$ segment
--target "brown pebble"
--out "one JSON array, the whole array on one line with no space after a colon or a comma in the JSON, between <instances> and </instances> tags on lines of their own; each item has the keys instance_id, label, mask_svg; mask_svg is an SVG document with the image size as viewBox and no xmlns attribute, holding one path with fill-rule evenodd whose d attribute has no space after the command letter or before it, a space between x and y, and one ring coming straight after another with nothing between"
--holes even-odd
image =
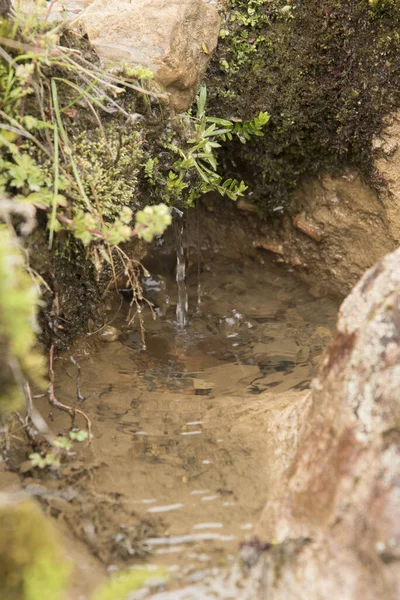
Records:
<instances>
[{"instance_id":1,"label":"brown pebble","mask_svg":"<svg viewBox=\"0 0 400 600\"><path fill-rule=\"evenodd\" d=\"M119 331L116 327L110 326L106 326L99 334L99 338L103 341L108 342L112 342L117 340L119 336Z\"/></svg>"},{"instance_id":2,"label":"brown pebble","mask_svg":"<svg viewBox=\"0 0 400 600\"><path fill-rule=\"evenodd\" d=\"M309 237L313 239L318 243L322 241L323 237L323 232L316 224L311 222L306 219L304 211L293 218L293 225L302 232Z\"/></svg>"},{"instance_id":3,"label":"brown pebble","mask_svg":"<svg viewBox=\"0 0 400 600\"><path fill-rule=\"evenodd\" d=\"M284 253L283 245L278 243L272 242L253 241L253 244L252 244L254 248L261 248L276 254L283 255Z\"/></svg>"}]
</instances>

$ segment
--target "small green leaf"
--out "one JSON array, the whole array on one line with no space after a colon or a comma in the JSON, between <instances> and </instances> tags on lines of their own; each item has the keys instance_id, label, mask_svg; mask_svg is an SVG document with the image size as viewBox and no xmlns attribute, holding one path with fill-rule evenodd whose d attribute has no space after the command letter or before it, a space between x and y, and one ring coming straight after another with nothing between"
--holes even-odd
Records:
<instances>
[{"instance_id":1,"label":"small green leaf","mask_svg":"<svg viewBox=\"0 0 400 600\"><path fill-rule=\"evenodd\" d=\"M202 84L197 98L197 115L200 119L203 115L204 116L207 97L207 90L205 84Z\"/></svg>"},{"instance_id":2,"label":"small green leaf","mask_svg":"<svg viewBox=\"0 0 400 600\"><path fill-rule=\"evenodd\" d=\"M59 448L63 449L67 451L71 450L72 446L71 442L68 438L64 437L58 437L52 444L58 448Z\"/></svg>"},{"instance_id":3,"label":"small green leaf","mask_svg":"<svg viewBox=\"0 0 400 600\"><path fill-rule=\"evenodd\" d=\"M74 441L81 442L85 441L88 437L88 432L83 430L80 430L76 431L70 431L69 433L69 437Z\"/></svg>"}]
</instances>

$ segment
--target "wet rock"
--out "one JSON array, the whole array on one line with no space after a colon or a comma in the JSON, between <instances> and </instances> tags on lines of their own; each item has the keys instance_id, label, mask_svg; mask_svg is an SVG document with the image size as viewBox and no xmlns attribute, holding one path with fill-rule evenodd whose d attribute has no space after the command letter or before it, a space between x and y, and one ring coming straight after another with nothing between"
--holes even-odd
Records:
<instances>
[{"instance_id":1,"label":"wet rock","mask_svg":"<svg viewBox=\"0 0 400 600\"><path fill-rule=\"evenodd\" d=\"M315 329L315 330L312 337L315 338L331 338L332 334L331 330L326 327L320 326Z\"/></svg>"},{"instance_id":2,"label":"wet rock","mask_svg":"<svg viewBox=\"0 0 400 600\"><path fill-rule=\"evenodd\" d=\"M113 342L117 340L120 334L120 331L115 327L109 325L105 327L104 327L100 333L99 332L99 337L102 341L107 342Z\"/></svg>"},{"instance_id":3,"label":"wet rock","mask_svg":"<svg viewBox=\"0 0 400 600\"><path fill-rule=\"evenodd\" d=\"M125 0L94 0L82 15L81 20L88 34L90 40L102 58L117 62L124 60L128 63L142 65L154 71L157 81L169 93L171 106L179 111L184 111L190 106L211 55L217 45L219 29L219 16L215 7L200 0L136 0L132 3Z\"/></svg>"},{"instance_id":4,"label":"wet rock","mask_svg":"<svg viewBox=\"0 0 400 600\"><path fill-rule=\"evenodd\" d=\"M261 365L272 364L283 362L295 362L299 351L299 347L293 339L282 339L268 343L257 343L254 347L253 352L253 356L256 363Z\"/></svg>"},{"instance_id":5,"label":"wet rock","mask_svg":"<svg viewBox=\"0 0 400 600\"><path fill-rule=\"evenodd\" d=\"M258 531L262 539L275 539L284 544L290 539L310 538L312 542L297 552L285 556L285 564L279 566L279 578L276 574L277 565L272 555L266 568L267 587L274 590L268 598L275 600L289 600L301 597L318 600L329 597L353 600L397 599L400 595L400 572L398 563L400 554L400 402L400 249L385 258L365 274L340 309L336 336L323 360L318 377L313 383L312 402L303 414L306 429L290 468L282 473L270 490Z\"/></svg>"}]
</instances>

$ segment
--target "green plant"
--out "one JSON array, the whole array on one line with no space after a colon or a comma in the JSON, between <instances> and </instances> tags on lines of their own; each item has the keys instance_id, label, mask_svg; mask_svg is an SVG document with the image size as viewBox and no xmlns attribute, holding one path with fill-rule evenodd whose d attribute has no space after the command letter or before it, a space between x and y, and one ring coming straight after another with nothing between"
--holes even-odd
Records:
<instances>
[{"instance_id":1,"label":"green plant","mask_svg":"<svg viewBox=\"0 0 400 600\"><path fill-rule=\"evenodd\" d=\"M50 452L43 455L37 452L29 454L29 459L32 465L32 467L42 469L49 467L56 469L59 469L60 463L58 457L54 454Z\"/></svg>"},{"instance_id":2,"label":"green plant","mask_svg":"<svg viewBox=\"0 0 400 600\"><path fill-rule=\"evenodd\" d=\"M229 120L207 116L206 112L207 92L206 86L202 85L196 100L197 108L195 116L189 113L178 119L176 125L185 139L183 144L173 140L164 141L164 147L169 150L174 158L173 163L166 177L163 176L158 159L149 158L144 167L147 179L154 186L159 186L170 204L183 202L191 206L198 197L210 191L215 191L222 195L234 200L243 195L247 187L243 181L238 181L233 178L223 179L218 170L218 163L216 153L217 149L221 148L221 142L231 141L235 136L244 144L254 136L263 136L263 129L268 122L270 117L266 112L260 112L258 116L250 121L242 122L234 122Z\"/></svg>"},{"instance_id":3,"label":"green plant","mask_svg":"<svg viewBox=\"0 0 400 600\"><path fill-rule=\"evenodd\" d=\"M4 494L0 507L0 527L2 534L0 538L0 597L9 600L63 600L68 589L68 581L72 565L63 557L57 531L53 528L50 521L42 512L39 506L31 500L20 501ZM151 580L165 580L166 574L164 569L150 570L143 567L115 574L93 594L92 600L129 600L133 591L138 590Z\"/></svg>"},{"instance_id":4,"label":"green plant","mask_svg":"<svg viewBox=\"0 0 400 600\"><path fill-rule=\"evenodd\" d=\"M289 18L295 9L295 5L289 4L284 0L271 0L267 3L263 0L229 0L227 4L227 10L222 12L223 24L220 31L220 37L224 42L224 50L219 60L220 69L231 76L246 68L252 69L252 63L257 62L257 55L264 45L268 43L268 39L265 33L265 26L271 23Z\"/></svg>"},{"instance_id":5,"label":"green plant","mask_svg":"<svg viewBox=\"0 0 400 600\"><path fill-rule=\"evenodd\" d=\"M11 498L7 503L7 497L3 497L0 509L0 528L2 533L0 537L0 597L9 600L42 600L46 598L53 600L62 600L65 596L65 591L71 566L62 555L59 546L56 533L48 520L43 514L40 509L32 500L16 503Z\"/></svg>"},{"instance_id":6,"label":"green plant","mask_svg":"<svg viewBox=\"0 0 400 600\"><path fill-rule=\"evenodd\" d=\"M0 415L7 415L21 404L22 397L21 393L24 377L40 383L44 372L44 365L41 355L35 349L35 335L38 329L37 322L37 312L40 300L39 286L33 277L26 272L26 260L20 244L17 238L6 225L0 224L0 344L3 351L0 372L2 379L0 395ZM0 199L0 204L6 200Z\"/></svg>"},{"instance_id":7,"label":"green plant","mask_svg":"<svg viewBox=\"0 0 400 600\"><path fill-rule=\"evenodd\" d=\"M74 429L68 432L68 437L64 436L59 436L50 442L52 448L48 448L48 444L43 448L41 452L35 452L30 454L29 457L32 467L42 469L49 467L53 469L59 469L62 459L67 457L73 447L73 442L81 443L87 440L89 436L89 432L82 430Z\"/></svg>"},{"instance_id":8,"label":"green plant","mask_svg":"<svg viewBox=\"0 0 400 600\"><path fill-rule=\"evenodd\" d=\"M73 430L69 432L69 436L71 440L76 441L81 443L81 442L85 441L88 437L88 432L83 430Z\"/></svg>"},{"instance_id":9,"label":"green plant","mask_svg":"<svg viewBox=\"0 0 400 600\"><path fill-rule=\"evenodd\" d=\"M106 101L112 104L115 111L129 117L122 105L112 98L123 94L127 87L143 94L148 93L138 82L151 80L152 74L149 70L121 65L120 71L125 79L110 71L101 70L97 65L88 63L81 54L70 51L59 43L64 28L46 23L47 10L46 3L40 2L36 12L19 17L12 28L5 21L3 29L7 35L2 41L9 52L4 51L0 63L0 91L3 100L0 114L4 121L0 125L0 146L3 156L0 161L0 190L13 194L49 213L49 243L51 248L55 233L65 228L86 245L94 241L115 246L135 235L134 228L129 226L133 216L131 212L127 218L127 210L132 201L136 181L132 161L136 151L138 165L140 161L140 133L131 128L130 136L133 146L124 150L115 134L110 138L103 126L97 110L107 113ZM83 135L71 141L64 115L83 99L99 123L100 140L95 134L83 144ZM51 77L50 96L33 97L36 89L43 89L43 79ZM27 99L33 112L26 115ZM124 179L125 169L127 173L126 184ZM63 101L59 100L61 89ZM50 112L50 119L44 116Z\"/></svg>"},{"instance_id":10,"label":"green plant","mask_svg":"<svg viewBox=\"0 0 400 600\"><path fill-rule=\"evenodd\" d=\"M92 600L128 600L132 592L141 588L149 581L153 579L165 579L165 571L161 569L154 571L150 571L144 568L140 569L136 568L131 570L116 574L106 583L101 586L99 590L95 593Z\"/></svg>"},{"instance_id":11,"label":"green plant","mask_svg":"<svg viewBox=\"0 0 400 600\"><path fill-rule=\"evenodd\" d=\"M396 111L400 103L398 80L400 69L400 2L394 0L333 0L298 2L279 0L251 4L245 0L227 0L222 15L223 34L212 62L207 83L210 92L209 111L220 117L231 114L244 120L251 116L251 111L267 110L271 114L268 135L259 141L257 153L252 147L226 146L221 157L228 165L234 160L239 169L243 164L247 183L251 189L253 203L262 215L277 217L280 213L291 209L292 194L301 176L352 167L357 169L375 185L373 139L385 126L385 116ZM258 36L266 38L252 52ZM248 8L255 8L255 14L249 15ZM242 57L246 62L239 64ZM227 69L221 64L226 61Z\"/></svg>"},{"instance_id":12,"label":"green plant","mask_svg":"<svg viewBox=\"0 0 400 600\"><path fill-rule=\"evenodd\" d=\"M72 443L69 439L64 436L60 436L55 440L53 441L53 445L57 448L59 448L68 452L72 449ZM87 431L82 433L86 433L86 435L85 440L87 437Z\"/></svg>"},{"instance_id":13,"label":"green plant","mask_svg":"<svg viewBox=\"0 0 400 600\"><path fill-rule=\"evenodd\" d=\"M172 220L163 205L147 213L146 222L135 223L135 211L142 219L137 199L137 177L142 157L142 133L129 111L129 101L124 106L120 99L128 91L136 95L153 95L141 84L151 82L152 73L145 69L121 65L120 71L101 68L95 61L89 62L83 53L63 43L61 36L69 34L75 42L78 37L66 31L65 25L46 21L51 6L39 1L31 14L19 14L12 25L0 19L0 35L2 47L0 59L0 191L12 204L26 206L34 220L35 210L46 214L48 222L48 246L54 257L58 251L57 240L60 234L72 236L87 249L87 256L100 271L105 263L115 281L119 271L127 271L132 284L139 285L136 263L126 257L121 245L136 236L151 241L153 235L160 235ZM75 115L80 115L83 124L88 122L88 110L97 126L90 125L86 134L76 135ZM151 225L151 215L157 221ZM11 216L9 226L16 220Z\"/></svg>"}]
</instances>

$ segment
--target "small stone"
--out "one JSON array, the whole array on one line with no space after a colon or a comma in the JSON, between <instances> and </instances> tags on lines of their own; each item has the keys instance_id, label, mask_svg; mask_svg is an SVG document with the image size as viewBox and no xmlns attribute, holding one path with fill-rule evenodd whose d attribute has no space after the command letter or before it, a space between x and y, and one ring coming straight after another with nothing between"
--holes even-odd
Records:
<instances>
[{"instance_id":1,"label":"small stone","mask_svg":"<svg viewBox=\"0 0 400 600\"><path fill-rule=\"evenodd\" d=\"M326 327L320 326L318 326L315 330L312 337L315 338L331 338L332 334L331 330Z\"/></svg>"},{"instance_id":2,"label":"small stone","mask_svg":"<svg viewBox=\"0 0 400 600\"><path fill-rule=\"evenodd\" d=\"M275 254L282 255L284 255L284 252L283 245L277 242L271 242L253 241L253 244L252 244L254 248L260 248L271 252Z\"/></svg>"},{"instance_id":3,"label":"small stone","mask_svg":"<svg viewBox=\"0 0 400 600\"><path fill-rule=\"evenodd\" d=\"M376 150L381 149L384 144L384 140L378 136L376 135L374 135L372 139L372 146L373 150Z\"/></svg>"},{"instance_id":4,"label":"small stone","mask_svg":"<svg viewBox=\"0 0 400 600\"><path fill-rule=\"evenodd\" d=\"M105 327L104 327L102 331L100 332L99 337L102 341L107 342L112 342L117 341L120 333L119 330L115 327L109 325Z\"/></svg>"},{"instance_id":5,"label":"small stone","mask_svg":"<svg viewBox=\"0 0 400 600\"><path fill-rule=\"evenodd\" d=\"M246 212L257 213L257 208L249 199L243 198L239 198L236 203L236 207L240 210Z\"/></svg>"},{"instance_id":6,"label":"small stone","mask_svg":"<svg viewBox=\"0 0 400 600\"><path fill-rule=\"evenodd\" d=\"M215 384L212 382L200 379L193 379L193 387L198 394L201 391L210 391L214 388Z\"/></svg>"},{"instance_id":7,"label":"small stone","mask_svg":"<svg viewBox=\"0 0 400 600\"><path fill-rule=\"evenodd\" d=\"M309 220L307 220L304 211L293 218L293 225L302 232L309 237L313 239L318 243L322 241L323 236L323 232L319 226Z\"/></svg>"},{"instance_id":8,"label":"small stone","mask_svg":"<svg viewBox=\"0 0 400 600\"><path fill-rule=\"evenodd\" d=\"M262 364L282 362L295 362L299 351L299 348L294 340L290 339L281 339L283 340L278 340L268 343L257 343L253 350L253 357L258 364Z\"/></svg>"}]
</instances>

